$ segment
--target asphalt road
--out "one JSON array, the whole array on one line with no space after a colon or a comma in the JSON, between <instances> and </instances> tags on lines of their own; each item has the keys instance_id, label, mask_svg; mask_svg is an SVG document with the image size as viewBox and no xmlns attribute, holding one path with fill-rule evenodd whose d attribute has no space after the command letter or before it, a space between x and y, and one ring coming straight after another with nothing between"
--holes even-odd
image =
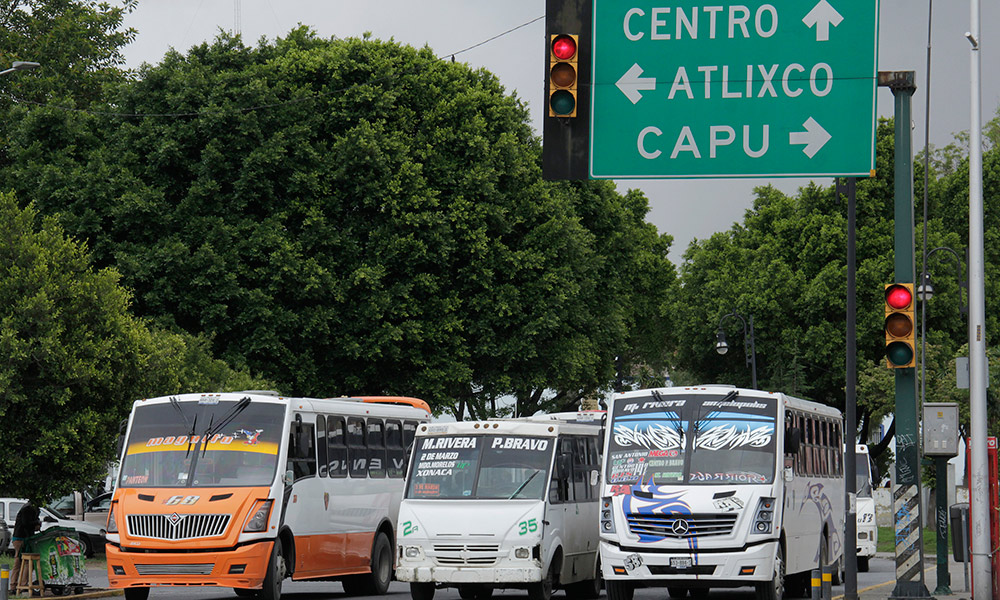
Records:
<instances>
[{"instance_id":1,"label":"asphalt road","mask_svg":"<svg viewBox=\"0 0 1000 600\"><path fill-rule=\"evenodd\" d=\"M337 598L409 600L409 584L393 582L387 596L347 596L338 582L297 582L286 580L283 586L283 600L323 600ZM894 578L894 563L891 559L871 559L871 571L858 574L858 588L862 599L870 596L886 598L891 591ZM208 587L166 587L152 589L148 600L235 600L236 596L231 589ZM742 588L713 590L708 597L713 599L752 600L754 596L753 588ZM639 588L635 594L635 600L662 600L668 597L666 588ZM107 586L106 574L94 569L87 569L92 587ZM460 596L455 588L437 590L434 600L458 600ZM519 590L496 590L494 598L527 598L526 592ZM834 587L833 597L843 596L843 585ZM953 571L951 579L961 581L962 573ZM554 595L558 599L567 598L561 590Z\"/></svg>"}]
</instances>

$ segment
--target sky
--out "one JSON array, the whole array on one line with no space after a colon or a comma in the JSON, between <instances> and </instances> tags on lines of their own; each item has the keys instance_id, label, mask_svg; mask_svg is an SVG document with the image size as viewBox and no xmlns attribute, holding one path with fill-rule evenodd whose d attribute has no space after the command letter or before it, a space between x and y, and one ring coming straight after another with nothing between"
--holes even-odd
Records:
<instances>
[{"instance_id":1,"label":"sky","mask_svg":"<svg viewBox=\"0 0 1000 600\"><path fill-rule=\"evenodd\" d=\"M214 38L220 30L240 32L249 45L263 36L272 41L299 24L307 25L323 37L353 38L369 32L376 38L389 39L418 47L429 46L440 57L455 55L456 60L494 72L506 89L528 103L536 130L540 132L546 69L546 49L544 25L545 0L251 0L139 0L138 8L126 18L126 24L137 29L136 40L124 50L128 66L159 62L170 47L184 53L191 47ZM915 70L918 89L912 99L913 147L916 152L924 147L928 72L928 23L930 19L930 145L939 147L952 142L954 133L970 129L970 44L965 35L970 29L970 1L931 4L934 0L880 0L878 70ZM754 187L770 184L792 195L810 179L782 178L774 179L719 179L617 180L618 190L642 189L650 201L649 222L675 239L669 259L679 265L690 242L732 228L752 205ZM982 122L992 119L1000 102L1000 43L993 43L984 27L982 46ZM982 24L1000 23L1000 3L980 0ZM892 93L881 87L877 93L877 113L891 118L894 106ZM821 185L831 185L831 178L815 178ZM475 45L517 28L482 45ZM664 6L678 3L674 0L664 0ZM636 2L636 6L651 6L646 2Z\"/></svg>"}]
</instances>

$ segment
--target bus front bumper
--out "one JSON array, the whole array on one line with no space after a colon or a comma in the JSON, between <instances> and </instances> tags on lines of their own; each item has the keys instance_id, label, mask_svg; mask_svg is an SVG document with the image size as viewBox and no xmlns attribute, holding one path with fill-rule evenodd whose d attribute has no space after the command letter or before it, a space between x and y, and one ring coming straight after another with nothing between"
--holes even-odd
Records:
<instances>
[{"instance_id":1,"label":"bus front bumper","mask_svg":"<svg viewBox=\"0 0 1000 600\"><path fill-rule=\"evenodd\" d=\"M258 589L262 587L272 549L273 541L263 541L223 551L191 553L157 553L123 552L120 547L110 543L106 547L106 559L110 588L120 588L162 586L188 586L192 585Z\"/></svg>"},{"instance_id":2,"label":"bus front bumper","mask_svg":"<svg viewBox=\"0 0 1000 600\"><path fill-rule=\"evenodd\" d=\"M723 551L662 553L624 549L603 540L599 543L603 578L607 579L636 581L646 585L667 585L674 582L705 582L720 586L738 586L749 585L755 582L772 580L773 574L773 563L777 546L777 540L751 546L743 550Z\"/></svg>"},{"instance_id":3,"label":"bus front bumper","mask_svg":"<svg viewBox=\"0 0 1000 600\"><path fill-rule=\"evenodd\" d=\"M447 584L520 584L542 581L542 569L536 566L472 567L414 566L398 565L396 571L396 578L401 581Z\"/></svg>"}]
</instances>

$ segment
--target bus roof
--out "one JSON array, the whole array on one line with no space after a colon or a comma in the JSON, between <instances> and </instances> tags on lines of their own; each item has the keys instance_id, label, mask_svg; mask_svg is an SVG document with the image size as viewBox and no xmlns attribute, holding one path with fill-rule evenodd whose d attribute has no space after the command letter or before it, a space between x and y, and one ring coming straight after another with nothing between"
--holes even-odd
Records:
<instances>
[{"instance_id":1,"label":"bus roof","mask_svg":"<svg viewBox=\"0 0 1000 600\"><path fill-rule=\"evenodd\" d=\"M613 401L625 399L649 397L654 391L660 395L664 396L690 394L701 394L724 395L736 391L741 398L757 397L759 398L772 397L784 400L785 405L817 414L841 419L841 412L836 408L816 402L798 398L779 392L767 391L736 387L731 385L721 384L712 384L714 385L681 386L635 390L613 395Z\"/></svg>"},{"instance_id":2,"label":"bus roof","mask_svg":"<svg viewBox=\"0 0 1000 600\"><path fill-rule=\"evenodd\" d=\"M272 391L247 390L247 391L220 393L188 393L137 400L134 405L164 403L175 399L181 402L191 402L196 401L206 403L222 401L237 401L248 396L255 402L286 404L291 405L293 409L338 412L365 414L376 412L383 416L403 418L426 419L432 414L429 405L423 400L416 398L392 396L375 396L330 398L286 397ZM373 405L382 405L377 410Z\"/></svg>"},{"instance_id":3,"label":"bus roof","mask_svg":"<svg viewBox=\"0 0 1000 600\"><path fill-rule=\"evenodd\" d=\"M512 419L493 419L484 421L438 422L421 425L417 430L417 436L448 435L500 434L556 437L560 432L584 435L599 435L601 420L587 421L579 421L554 418L548 418L556 415L538 415L536 416Z\"/></svg>"}]
</instances>

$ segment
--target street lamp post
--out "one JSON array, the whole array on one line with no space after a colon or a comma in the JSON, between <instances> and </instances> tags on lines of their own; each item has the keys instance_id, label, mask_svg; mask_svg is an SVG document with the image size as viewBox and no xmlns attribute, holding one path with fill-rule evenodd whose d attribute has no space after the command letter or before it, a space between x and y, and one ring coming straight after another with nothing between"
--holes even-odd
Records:
<instances>
[{"instance_id":1,"label":"street lamp post","mask_svg":"<svg viewBox=\"0 0 1000 600\"><path fill-rule=\"evenodd\" d=\"M718 323L716 350L721 356L728 352L728 345L722 325L727 318L734 317L740 320L742 324L746 359L747 366L751 368L752 389L757 389L757 380L753 323L752 313L749 317L749 328L746 320L739 314L734 311L722 317Z\"/></svg>"},{"instance_id":2,"label":"street lamp post","mask_svg":"<svg viewBox=\"0 0 1000 600\"><path fill-rule=\"evenodd\" d=\"M0 75L6 75L15 72L15 71L28 70L40 67L40 64L36 62L24 61L14 61L11 68L0 71Z\"/></svg>"},{"instance_id":3,"label":"street lamp post","mask_svg":"<svg viewBox=\"0 0 1000 600\"><path fill-rule=\"evenodd\" d=\"M950 574L948 568L947 528L948 524L947 491L947 456L934 456L934 460L937 480L936 487L936 505L937 516L936 520L937 552L937 587L934 594L950 594ZM947 247L936 247L925 255L919 284L916 289L917 298L921 301L921 342L920 363L921 367L920 386L921 407L924 405L926 392L926 378L925 374L926 358L926 322L927 302L933 297L933 287L928 269L928 260L938 251L947 251L955 260L959 277L959 289L960 313L967 314L967 307L962 303L961 290L968 285L963 275L962 262L957 252Z\"/></svg>"}]
</instances>

